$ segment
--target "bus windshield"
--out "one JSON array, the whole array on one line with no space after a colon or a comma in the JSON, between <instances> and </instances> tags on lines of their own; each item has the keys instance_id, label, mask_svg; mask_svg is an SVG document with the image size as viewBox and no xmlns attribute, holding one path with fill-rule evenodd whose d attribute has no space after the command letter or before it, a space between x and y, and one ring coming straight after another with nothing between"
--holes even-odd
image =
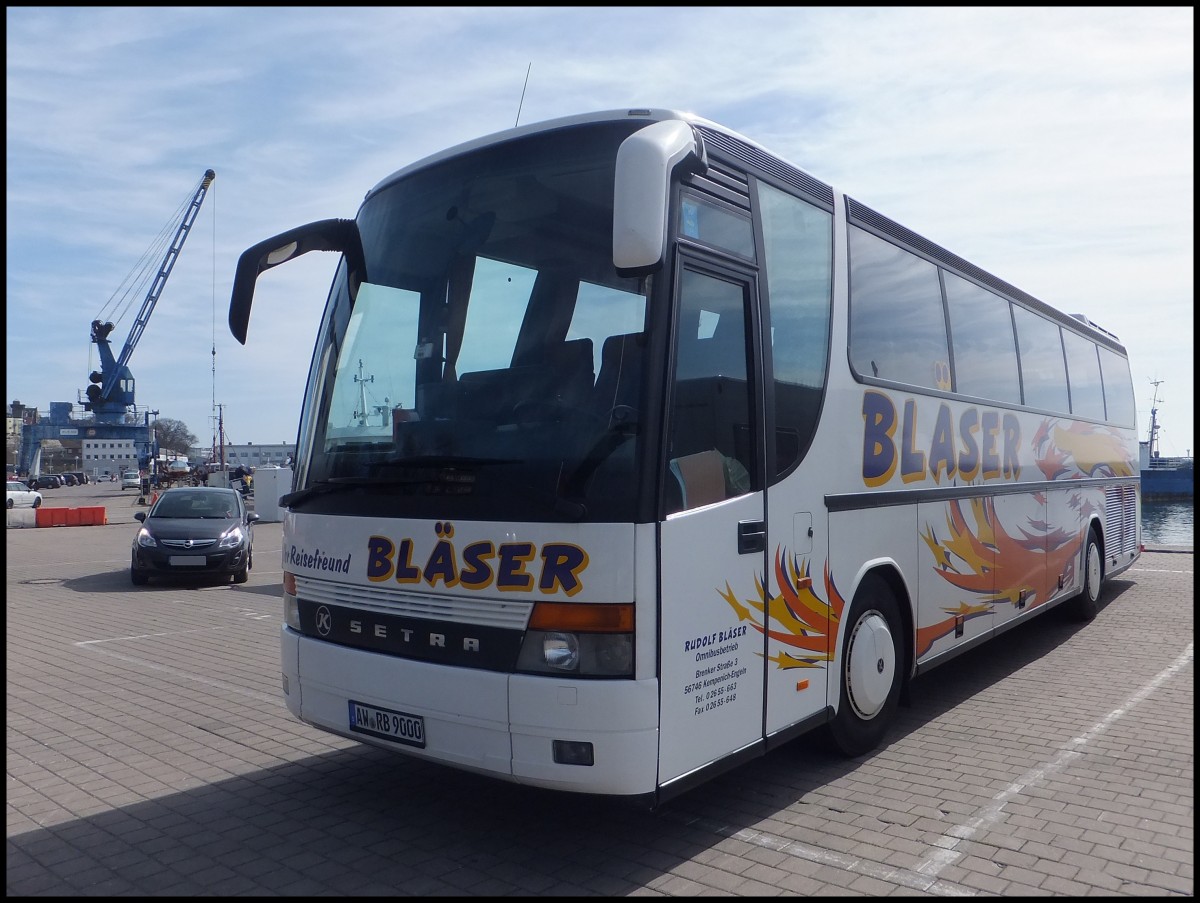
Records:
<instances>
[{"instance_id":1,"label":"bus windshield","mask_svg":"<svg viewBox=\"0 0 1200 903\"><path fill-rule=\"evenodd\" d=\"M389 179L367 197L357 217L368 279L351 292L343 265L335 278L313 367L301 436L300 493L293 505L323 513L396 514L399 502L405 515L503 520L631 521L635 510L647 301L642 280L618 277L612 263L612 201L616 147L639 123L605 123L587 129L546 133L512 140Z\"/></svg>"}]
</instances>

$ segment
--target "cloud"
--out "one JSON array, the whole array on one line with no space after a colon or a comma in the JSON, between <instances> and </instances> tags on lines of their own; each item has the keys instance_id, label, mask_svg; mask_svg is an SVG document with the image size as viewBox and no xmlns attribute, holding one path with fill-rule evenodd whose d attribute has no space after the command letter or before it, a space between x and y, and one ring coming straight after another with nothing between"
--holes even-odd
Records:
<instances>
[{"instance_id":1,"label":"cloud","mask_svg":"<svg viewBox=\"0 0 1200 903\"><path fill-rule=\"evenodd\" d=\"M1194 14L1191 8L693 8L686 17L673 8L290 8L25 8L7 9L8 397L39 406L74 398L86 384L89 323L205 168L216 169L216 182L131 361L139 400L206 436L215 395L232 436L263 442L294 436L315 333L335 260L315 254L263 277L245 349L232 340L224 323L236 257L251 243L306 221L354 214L366 191L390 173L439 149L513 126L571 113L646 104L690 110L733 128L871 207L1058 308L1085 313L1129 345L1144 436L1154 378L1163 380L1164 453L1192 449Z\"/></svg>"}]
</instances>

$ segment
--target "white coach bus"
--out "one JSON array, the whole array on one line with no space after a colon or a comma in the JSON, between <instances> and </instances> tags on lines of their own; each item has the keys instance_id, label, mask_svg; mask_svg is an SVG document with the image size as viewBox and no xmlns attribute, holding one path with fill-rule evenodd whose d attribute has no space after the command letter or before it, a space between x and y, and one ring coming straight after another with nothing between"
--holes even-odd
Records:
<instances>
[{"instance_id":1,"label":"white coach bus","mask_svg":"<svg viewBox=\"0 0 1200 903\"><path fill-rule=\"evenodd\" d=\"M448 765L542 788L625 796L655 804L816 727L854 757L880 745L911 678L1065 601L1085 619L1096 615L1102 582L1130 567L1141 553L1135 400L1124 346L1085 317L1062 313L850 198L735 132L687 113L638 108L582 115L512 129L440 152L390 175L367 193L355 218L313 222L254 245L239 259L228 322L244 344L256 282L261 272L314 249L341 254L317 336L300 422L292 493L284 496L282 689L295 716L326 731Z\"/></svg>"}]
</instances>

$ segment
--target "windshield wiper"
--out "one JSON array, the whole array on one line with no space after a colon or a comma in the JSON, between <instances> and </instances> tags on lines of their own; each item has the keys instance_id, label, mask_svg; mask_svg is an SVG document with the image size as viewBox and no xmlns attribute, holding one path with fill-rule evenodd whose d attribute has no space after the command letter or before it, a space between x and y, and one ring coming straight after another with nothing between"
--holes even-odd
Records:
<instances>
[{"instance_id":1,"label":"windshield wiper","mask_svg":"<svg viewBox=\"0 0 1200 903\"><path fill-rule=\"evenodd\" d=\"M379 481L360 478L338 478L333 480L319 481L308 487L282 495L279 499L279 506L286 508L294 507L318 496L348 490L377 485Z\"/></svg>"},{"instance_id":2,"label":"windshield wiper","mask_svg":"<svg viewBox=\"0 0 1200 903\"><path fill-rule=\"evenodd\" d=\"M519 463L516 459L447 455L420 455L405 457L400 459L382 462L376 466L383 468L432 467L467 467Z\"/></svg>"},{"instance_id":3,"label":"windshield wiper","mask_svg":"<svg viewBox=\"0 0 1200 903\"><path fill-rule=\"evenodd\" d=\"M501 459L458 456L442 456L428 455L393 461L376 463L373 467L378 470L415 470L419 472L403 477L384 476L360 477L340 477L319 481L308 487L281 496L279 502L280 507L292 508L301 505L315 497L351 490L367 488L374 489L443 483L460 483L465 478L473 482L473 478L456 473L461 468L471 468L479 466L515 463L514 459Z\"/></svg>"}]
</instances>

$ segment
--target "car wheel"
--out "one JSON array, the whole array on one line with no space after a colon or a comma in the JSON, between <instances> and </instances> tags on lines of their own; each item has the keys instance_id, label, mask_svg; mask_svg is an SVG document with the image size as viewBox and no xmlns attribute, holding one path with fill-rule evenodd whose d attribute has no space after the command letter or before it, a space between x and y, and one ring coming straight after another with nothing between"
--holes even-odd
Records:
<instances>
[{"instance_id":1,"label":"car wheel","mask_svg":"<svg viewBox=\"0 0 1200 903\"><path fill-rule=\"evenodd\" d=\"M11 499L7 499L6 504L6 508L10 510L14 508L14 501Z\"/></svg>"},{"instance_id":2,"label":"car wheel","mask_svg":"<svg viewBox=\"0 0 1200 903\"><path fill-rule=\"evenodd\" d=\"M133 585L138 586L146 585L148 582L148 576L140 572L131 566L130 573L131 581Z\"/></svg>"},{"instance_id":3,"label":"car wheel","mask_svg":"<svg viewBox=\"0 0 1200 903\"><path fill-rule=\"evenodd\" d=\"M42 503L42 498L36 498L33 500L32 507L36 509L40 507Z\"/></svg>"},{"instance_id":4,"label":"car wheel","mask_svg":"<svg viewBox=\"0 0 1200 903\"><path fill-rule=\"evenodd\" d=\"M247 566L234 573L233 580L234 584L245 584L248 580L248 564Z\"/></svg>"}]
</instances>

